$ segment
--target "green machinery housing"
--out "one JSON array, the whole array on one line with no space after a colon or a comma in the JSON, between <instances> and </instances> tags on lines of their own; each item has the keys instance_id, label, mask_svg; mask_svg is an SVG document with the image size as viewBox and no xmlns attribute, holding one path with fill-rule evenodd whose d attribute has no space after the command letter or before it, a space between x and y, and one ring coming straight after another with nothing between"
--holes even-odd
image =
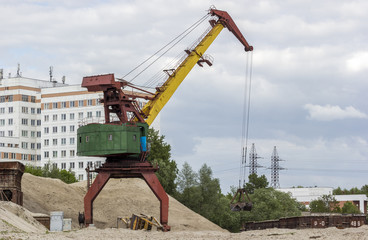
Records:
<instances>
[{"instance_id":1,"label":"green machinery housing","mask_svg":"<svg viewBox=\"0 0 368 240\"><path fill-rule=\"evenodd\" d=\"M122 155L133 156L137 157L143 152L147 152L147 137L148 125L145 123L123 123L122 125L108 124L90 124L80 127L77 131L78 140L77 143L77 156L97 156L102 157Z\"/></svg>"}]
</instances>

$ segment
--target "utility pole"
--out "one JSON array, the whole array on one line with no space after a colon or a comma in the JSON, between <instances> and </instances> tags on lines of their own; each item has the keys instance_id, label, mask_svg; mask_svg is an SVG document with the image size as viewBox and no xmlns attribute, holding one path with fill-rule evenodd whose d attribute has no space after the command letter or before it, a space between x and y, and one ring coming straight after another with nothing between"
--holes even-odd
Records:
<instances>
[{"instance_id":1,"label":"utility pole","mask_svg":"<svg viewBox=\"0 0 368 240\"><path fill-rule=\"evenodd\" d=\"M256 144L252 143L252 147L250 152L249 155L249 174L257 174L257 168L260 168L264 166L258 165L257 159L260 158L256 152L255 145Z\"/></svg>"},{"instance_id":2,"label":"utility pole","mask_svg":"<svg viewBox=\"0 0 368 240\"><path fill-rule=\"evenodd\" d=\"M275 145L274 148L271 158L271 168L270 166L271 172L271 184L270 182L271 187L275 189L280 188L279 177L279 171L281 170L285 170L285 168L281 167L280 168L279 162L282 161L284 161L279 158L276 147Z\"/></svg>"}]
</instances>

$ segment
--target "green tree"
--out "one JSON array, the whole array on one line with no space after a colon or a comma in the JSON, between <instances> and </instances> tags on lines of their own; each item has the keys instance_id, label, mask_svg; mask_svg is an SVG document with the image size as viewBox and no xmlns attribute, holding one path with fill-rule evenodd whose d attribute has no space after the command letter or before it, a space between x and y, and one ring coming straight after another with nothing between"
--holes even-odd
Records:
<instances>
[{"instance_id":1,"label":"green tree","mask_svg":"<svg viewBox=\"0 0 368 240\"><path fill-rule=\"evenodd\" d=\"M148 161L154 165L158 165L160 170L156 172L156 176L157 176L161 184L165 190L169 194L175 194L176 189L176 185L175 180L178 172L177 165L175 161L170 159L171 157L171 146L163 140L166 138L162 135L160 136L158 131L151 128L148 131L148 141L150 145L150 152L148 156Z\"/></svg>"},{"instance_id":2,"label":"green tree","mask_svg":"<svg viewBox=\"0 0 368 240\"><path fill-rule=\"evenodd\" d=\"M312 212L329 213L332 212L338 213L342 211L341 210L337 201L332 195L323 195L323 196L319 198L316 200L311 201L309 206L310 206L311 213Z\"/></svg>"},{"instance_id":3,"label":"green tree","mask_svg":"<svg viewBox=\"0 0 368 240\"><path fill-rule=\"evenodd\" d=\"M198 173L194 172L190 165L186 162L183 165L182 169L178 174L177 182L178 190L176 197L180 202L194 211L198 212L199 210L199 204L202 200L202 195L201 197L200 190L198 180Z\"/></svg>"},{"instance_id":4,"label":"green tree","mask_svg":"<svg viewBox=\"0 0 368 240\"><path fill-rule=\"evenodd\" d=\"M50 163L45 164L44 167L37 167L29 165L25 165L25 172L34 175L44 177L52 178L56 178L61 180L66 183L72 183L77 182L77 180L74 173L70 171L65 170L61 170L55 167L49 162Z\"/></svg>"},{"instance_id":5,"label":"green tree","mask_svg":"<svg viewBox=\"0 0 368 240\"><path fill-rule=\"evenodd\" d=\"M259 189L266 188L268 185L269 184L265 175L263 175L259 176L255 173L248 175L248 183L245 184L245 188L248 193L249 194L250 194L254 193L255 189Z\"/></svg>"},{"instance_id":6,"label":"green tree","mask_svg":"<svg viewBox=\"0 0 368 240\"><path fill-rule=\"evenodd\" d=\"M367 197L368 195L368 185L366 184L367 185L363 185L361 188L361 192L362 194L366 194Z\"/></svg>"},{"instance_id":7,"label":"green tree","mask_svg":"<svg viewBox=\"0 0 368 240\"><path fill-rule=\"evenodd\" d=\"M219 200L221 196L221 191L219 179L215 178L212 177L212 170L207 164L203 164L199 171L198 176L199 174L199 185L201 196L201 200L199 207L199 213L209 219L213 218L215 214L215 210L219 203Z\"/></svg>"},{"instance_id":8,"label":"green tree","mask_svg":"<svg viewBox=\"0 0 368 240\"><path fill-rule=\"evenodd\" d=\"M345 202L341 210L342 213L356 214L361 213L359 209L351 202Z\"/></svg>"},{"instance_id":9,"label":"green tree","mask_svg":"<svg viewBox=\"0 0 368 240\"><path fill-rule=\"evenodd\" d=\"M271 220L278 219L284 217L301 216L300 205L296 200L292 198L290 194L281 192L273 189L274 188L261 188L259 189L255 189L253 194L250 195L253 205L253 209L249 212L244 212L242 217L242 221L258 221Z\"/></svg>"}]
</instances>

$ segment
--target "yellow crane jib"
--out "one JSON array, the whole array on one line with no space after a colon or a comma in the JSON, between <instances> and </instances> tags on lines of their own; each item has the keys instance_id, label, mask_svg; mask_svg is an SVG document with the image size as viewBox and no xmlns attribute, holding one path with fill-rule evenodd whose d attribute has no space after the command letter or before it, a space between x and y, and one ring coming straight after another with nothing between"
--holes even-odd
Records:
<instances>
[{"instance_id":1,"label":"yellow crane jib","mask_svg":"<svg viewBox=\"0 0 368 240\"><path fill-rule=\"evenodd\" d=\"M246 51L251 51L254 49L248 43L228 13L224 11L214 9L210 9L209 14L218 17L217 21L215 20L209 20L212 27L210 31L205 36L196 46L193 50L184 50L188 55L178 67L167 72L169 76L165 83L160 87L157 90L154 96L142 109L141 113L145 116L145 120L148 125L151 125L154 120L188 74L196 64L200 65L204 62L211 66L212 65L212 61L206 58L204 54L205 52L223 29L225 27L235 35L238 40L242 43Z\"/></svg>"}]
</instances>

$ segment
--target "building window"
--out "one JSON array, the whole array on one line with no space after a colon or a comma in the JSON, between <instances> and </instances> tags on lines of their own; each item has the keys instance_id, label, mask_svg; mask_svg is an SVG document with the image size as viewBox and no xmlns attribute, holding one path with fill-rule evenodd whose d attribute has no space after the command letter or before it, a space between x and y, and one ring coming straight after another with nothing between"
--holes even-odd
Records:
<instances>
[{"instance_id":1,"label":"building window","mask_svg":"<svg viewBox=\"0 0 368 240\"><path fill-rule=\"evenodd\" d=\"M53 133L57 133L57 126L54 126L53 129Z\"/></svg>"},{"instance_id":2,"label":"building window","mask_svg":"<svg viewBox=\"0 0 368 240\"><path fill-rule=\"evenodd\" d=\"M101 117L101 111L96 111L96 117Z\"/></svg>"},{"instance_id":3,"label":"building window","mask_svg":"<svg viewBox=\"0 0 368 240\"><path fill-rule=\"evenodd\" d=\"M28 107L22 107L22 113L27 114L28 114Z\"/></svg>"},{"instance_id":4,"label":"building window","mask_svg":"<svg viewBox=\"0 0 368 240\"><path fill-rule=\"evenodd\" d=\"M8 131L8 136L11 137L13 136L13 131L11 130Z\"/></svg>"},{"instance_id":5,"label":"building window","mask_svg":"<svg viewBox=\"0 0 368 240\"><path fill-rule=\"evenodd\" d=\"M50 109L50 103L45 103L44 105L44 109Z\"/></svg>"},{"instance_id":6,"label":"building window","mask_svg":"<svg viewBox=\"0 0 368 240\"><path fill-rule=\"evenodd\" d=\"M74 125L70 125L70 132L74 132L75 130L75 126Z\"/></svg>"},{"instance_id":7,"label":"building window","mask_svg":"<svg viewBox=\"0 0 368 240\"><path fill-rule=\"evenodd\" d=\"M0 125L3 126L5 125L5 119L0 119Z\"/></svg>"},{"instance_id":8,"label":"building window","mask_svg":"<svg viewBox=\"0 0 368 240\"><path fill-rule=\"evenodd\" d=\"M72 169L76 168L75 167L75 163L74 162L70 162L69 164L69 168Z\"/></svg>"},{"instance_id":9,"label":"building window","mask_svg":"<svg viewBox=\"0 0 368 240\"><path fill-rule=\"evenodd\" d=\"M23 119L23 117L21 121L22 125L28 125L28 119Z\"/></svg>"},{"instance_id":10,"label":"building window","mask_svg":"<svg viewBox=\"0 0 368 240\"><path fill-rule=\"evenodd\" d=\"M66 145L66 138L62 138L61 141L61 145Z\"/></svg>"},{"instance_id":11,"label":"building window","mask_svg":"<svg viewBox=\"0 0 368 240\"><path fill-rule=\"evenodd\" d=\"M47 134L49 133L49 127L45 127L44 129L44 133Z\"/></svg>"},{"instance_id":12,"label":"building window","mask_svg":"<svg viewBox=\"0 0 368 240\"><path fill-rule=\"evenodd\" d=\"M47 122L49 121L49 115L45 115L44 117L44 121Z\"/></svg>"},{"instance_id":13,"label":"building window","mask_svg":"<svg viewBox=\"0 0 368 240\"><path fill-rule=\"evenodd\" d=\"M61 132L66 132L66 126L61 126Z\"/></svg>"},{"instance_id":14,"label":"building window","mask_svg":"<svg viewBox=\"0 0 368 240\"><path fill-rule=\"evenodd\" d=\"M74 113L70 113L70 120L74 120L75 116L75 114Z\"/></svg>"},{"instance_id":15,"label":"building window","mask_svg":"<svg viewBox=\"0 0 368 240\"><path fill-rule=\"evenodd\" d=\"M87 102L87 106L92 106L92 99L88 99Z\"/></svg>"},{"instance_id":16,"label":"building window","mask_svg":"<svg viewBox=\"0 0 368 240\"><path fill-rule=\"evenodd\" d=\"M41 143L37 143L37 149L41 149Z\"/></svg>"},{"instance_id":17,"label":"building window","mask_svg":"<svg viewBox=\"0 0 368 240\"><path fill-rule=\"evenodd\" d=\"M70 107L75 107L75 101L70 101L69 104Z\"/></svg>"},{"instance_id":18,"label":"building window","mask_svg":"<svg viewBox=\"0 0 368 240\"><path fill-rule=\"evenodd\" d=\"M13 125L13 119L11 118L12 119L8 119L8 125Z\"/></svg>"},{"instance_id":19,"label":"building window","mask_svg":"<svg viewBox=\"0 0 368 240\"><path fill-rule=\"evenodd\" d=\"M44 158L49 158L49 153L50 152L46 151L44 153Z\"/></svg>"},{"instance_id":20,"label":"building window","mask_svg":"<svg viewBox=\"0 0 368 240\"><path fill-rule=\"evenodd\" d=\"M83 174L79 174L78 176L78 180L81 181L83 181Z\"/></svg>"},{"instance_id":21,"label":"building window","mask_svg":"<svg viewBox=\"0 0 368 240\"><path fill-rule=\"evenodd\" d=\"M78 119L83 119L83 112L79 112L78 115Z\"/></svg>"},{"instance_id":22,"label":"building window","mask_svg":"<svg viewBox=\"0 0 368 240\"><path fill-rule=\"evenodd\" d=\"M66 150L62 150L61 153L61 157L64 158L66 157ZM66 169L66 166L65 167Z\"/></svg>"},{"instance_id":23,"label":"building window","mask_svg":"<svg viewBox=\"0 0 368 240\"><path fill-rule=\"evenodd\" d=\"M37 108L37 114L41 114L41 108Z\"/></svg>"},{"instance_id":24,"label":"building window","mask_svg":"<svg viewBox=\"0 0 368 240\"><path fill-rule=\"evenodd\" d=\"M83 100L79 100L78 103L78 107L83 107L84 105L84 101Z\"/></svg>"},{"instance_id":25,"label":"building window","mask_svg":"<svg viewBox=\"0 0 368 240\"><path fill-rule=\"evenodd\" d=\"M3 154L4 158L8 159L6 158L9 158L9 156L7 152L4 152L4 156Z\"/></svg>"},{"instance_id":26,"label":"building window","mask_svg":"<svg viewBox=\"0 0 368 240\"><path fill-rule=\"evenodd\" d=\"M80 169L83 168L83 162L79 162L79 167Z\"/></svg>"},{"instance_id":27,"label":"building window","mask_svg":"<svg viewBox=\"0 0 368 240\"><path fill-rule=\"evenodd\" d=\"M24 130L21 131L22 137L28 137L28 131Z\"/></svg>"},{"instance_id":28,"label":"building window","mask_svg":"<svg viewBox=\"0 0 368 240\"><path fill-rule=\"evenodd\" d=\"M53 121L57 121L58 118L56 113L55 115L54 113L53 117Z\"/></svg>"},{"instance_id":29,"label":"building window","mask_svg":"<svg viewBox=\"0 0 368 240\"><path fill-rule=\"evenodd\" d=\"M87 118L92 118L92 112L87 112Z\"/></svg>"},{"instance_id":30,"label":"building window","mask_svg":"<svg viewBox=\"0 0 368 240\"><path fill-rule=\"evenodd\" d=\"M41 131L37 131L37 137L40 138L41 136Z\"/></svg>"},{"instance_id":31,"label":"building window","mask_svg":"<svg viewBox=\"0 0 368 240\"><path fill-rule=\"evenodd\" d=\"M0 109L0 114L4 114L5 112L5 108L3 107L1 108Z\"/></svg>"},{"instance_id":32,"label":"building window","mask_svg":"<svg viewBox=\"0 0 368 240\"><path fill-rule=\"evenodd\" d=\"M9 113L13 113L13 107L9 107L8 110Z\"/></svg>"},{"instance_id":33,"label":"building window","mask_svg":"<svg viewBox=\"0 0 368 240\"><path fill-rule=\"evenodd\" d=\"M36 112L35 113L35 108L31 108L31 114L35 114Z\"/></svg>"},{"instance_id":34,"label":"building window","mask_svg":"<svg viewBox=\"0 0 368 240\"><path fill-rule=\"evenodd\" d=\"M11 159L16 159L16 154L14 153L9 154L11 155Z\"/></svg>"},{"instance_id":35,"label":"building window","mask_svg":"<svg viewBox=\"0 0 368 240\"><path fill-rule=\"evenodd\" d=\"M56 102L54 102L52 103L53 109L57 109L58 107L58 103Z\"/></svg>"},{"instance_id":36,"label":"building window","mask_svg":"<svg viewBox=\"0 0 368 240\"><path fill-rule=\"evenodd\" d=\"M41 124L41 120L37 120L37 126L40 126Z\"/></svg>"},{"instance_id":37,"label":"building window","mask_svg":"<svg viewBox=\"0 0 368 240\"><path fill-rule=\"evenodd\" d=\"M61 163L61 168L62 170L66 169L66 163Z\"/></svg>"},{"instance_id":38,"label":"building window","mask_svg":"<svg viewBox=\"0 0 368 240\"><path fill-rule=\"evenodd\" d=\"M75 143L75 138L73 137L74 138L70 138L70 145L74 145Z\"/></svg>"},{"instance_id":39,"label":"building window","mask_svg":"<svg viewBox=\"0 0 368 240\"><path fill-rule=\"evenodd\" d=\"M102 164L102 162L100 161L96 161L95 164L96 167L100 167Z\"/></svg>"},{"instance_id":40,"label":"building window","mask_svg":"<svg viewBox=\"0 0 368 240\"><path fill-rule=\"evenodd\" d=\"M28 149L28 143L26 142L22 142L21 144L21 148L26 149Z\"/></svg>"},{"instance_id":41,"label":"building window","mask_svg":"<svg viewBox=\"0 0 368 240\"><path fill-rule=\"evenodd\" d=\"M31 143L30 147L32 148L30 149L35 149L35 143Z\"/></svg>"},{"instance_id":42,"label":"building window","mask_svg":"<svg viewBox=\"0 0 368 240\"><path fill-rule=\"evenodd\" d=\"M28 160L28 154L21 154L21 160Z\"/></svg>"},{"instance_id":43,"label":"building window","mask_svg":"<svg viewBox=\"0 0 368 240\"><path fill-rule=\"evenodd\" d=\"M0 131L0 137L5 137L5 131Z\"/></svg>"},{"instance_id":44,"label":"building window","mask_svg":"<svg viewBox=\"0 0 368 240\"><path fill-rule=\"evenodd\" d=\"M61 120L64 121L66 120L66 114L61 114Z\"/></svg>"},{"instance_id":45,"label":"building window","mask_svg":"<svg viewBox=\"0 0 368 240\"><path fill-rule=\"evenodd\" d=\"M53 139L53 145L57 145L57 139Z\"/></svg>"},{"instance_id":46,"label":"building window","mask_svg":"<svg viewBox=\"0 0 368 240\"><path fill-rule=\"evenodd\" d=\"M31 102L34 103L35 103L36 99L36 97L35 96L31 96Z\"/></svg>"},{"instance_id":47,"label":"building window","mask_svg":"<svg viewBox=\"0 0 368 240\"><path fill-rule=\"evenodd\" d=\"M57 151L53 151L53 158L57 158Z\"/></svg>"},{"instance_id":48,"label":"building window","mask_svg":"<svg viewBox=\"0 0 368 240\"><path fill-rule=\"evenodd\" d=\"M33 119L31 119L31 126L35 126L35 120Z\"/></svg>"},{"instance_id":49,"label":"building window","mask_svg":"<svg viewBox=\"0 0 368 240\"><path fill-rule=\"evenodd\" d=\"M70 157L74 157L75 155L75 150L70 150ZM73 166L73 168L74 168L74 167Z\"/></svg>"},{"instance_id":50,"label":"building window","mask_svg":"<svg viewBox=\"0 0 368 240\"><path fill-rule=\"evenodd\" d=\"M28 102L28 96L26 95L22 95L22 101L27 102Z\"/></svg>"},{"instance_id":51,"label":"building window","mask_svg":"<svg viewBox=\"0 0 368 240\"><path fill-rule=\"evenodd\" d=\"M37 161L40 161L41 159L41 155L39 153L37 156Z\"/></svg>"},{"instance_id":52,"label":"building window","mask_svg":"<svg viewBox=\"0 0 368 240\"><path fill-rule=\"evenodd\" d=\"M8 95L8 102L13 102L13 95Z\"/></svg>"},{"instance_id":53,"label":"building window","mask_svg":"<svg viewBox=\"0 0 368 240\"><path fill-rule=\"evenodd\" d=\"M35 131L31 131L31 138L35 138L36 136L35 135Z\"/></svg>"},{"instance_id":54,"label":"building window","mask_svg":"<svg viewBox=\"0 0 368 240\"><path fill-rule=\"evenodd\" d=\"M49 146L49 139L45 139L44 142L44 146Z\"/></svg>"},{"instance_id":55,"label":"building window","mask_svg":"<svg viewBox=\"0 0 368 240\"><path fill-rule=\"evenodd\" d=\"M61 102L61 108L66 108L66 102Z\"/></svg>"},{"instance_id":56,"label":"building window","mask_svg":"<svg viewBox=\"0 0 368 240\"><path fill-rule=\"evenodd\" d=\"M5 102L5 96L0 96L0 102Z\"/></svg>"}]
</instances>

